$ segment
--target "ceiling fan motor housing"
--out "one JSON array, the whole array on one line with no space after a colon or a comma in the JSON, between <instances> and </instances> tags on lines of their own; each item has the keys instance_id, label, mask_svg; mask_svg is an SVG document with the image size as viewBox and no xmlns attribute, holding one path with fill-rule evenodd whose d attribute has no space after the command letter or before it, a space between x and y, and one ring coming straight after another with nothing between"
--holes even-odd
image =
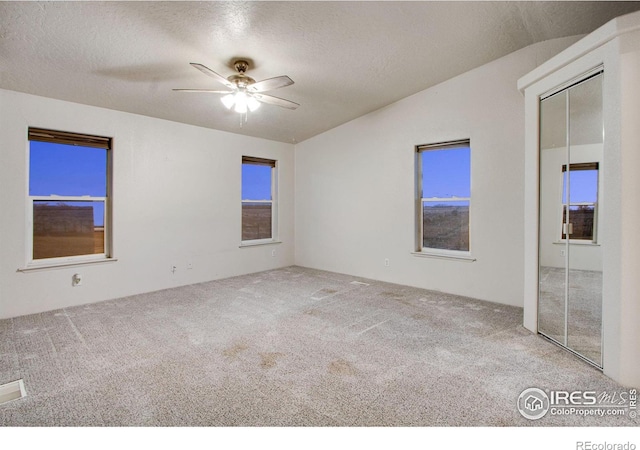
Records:
<instances>
[{"instance_id":1,"label":"ceiling fan motor housing","mask_svg":"<svg viewBox=\"0 0 640 450\"><path fill-rule=\"evenodd\" d=\"M234 64L235 69L240 73L245 73L249 66L249 64L247 61L243 60L237 60Z\"/></svg>"},{"instance_id":2,"label":"ceiling fan motor housing","mask_svg":"<svg viewBox=\"0 0 640 450\"><path fill-rule=\"evenodd\" d=\"M248 62L244 60L237 60L234 64L235 69L240 73L232 75L226 78L234 84L239 88L245 88L251 84L255 83L254 79L250 77L245 75L245 73L249 66Z\"/></svg>"},{"instance_id":3,"label":"ceiling fan motor housing","mask_svg":"<svg viewBox=\"0 0 640 450\"><path fill-rule=\"evenodd\" d=\"M254 79L241 73L240 74L232 75L227 78L227 80L234 84L239 88L245 88L254 83L256 83Z\"/></svg>"}]
</instances>

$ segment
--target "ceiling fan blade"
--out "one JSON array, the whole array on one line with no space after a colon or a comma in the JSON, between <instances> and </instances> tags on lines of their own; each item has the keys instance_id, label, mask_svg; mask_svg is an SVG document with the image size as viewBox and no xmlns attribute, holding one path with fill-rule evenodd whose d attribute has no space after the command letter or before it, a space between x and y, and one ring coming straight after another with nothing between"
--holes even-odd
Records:
<instances>
[{"instance_id":1,"label":"ceiling fan blade","mask_svg":"<svg viewBox=\"0 0 640 450\"><path fill-rule=\"evenodd\" d=\"M300 105L294 102L284 99L264 94L251 94L254 98L261 102L278 106L294 110L300 106Z\"/></svg>"},{"instance_id":2,"label":"ceiling fan blade","mask_svg":"<svg viewBox=\"0 0 640 450\"><path fill-rule=\"evenodd\" d=\"M221 83L230 88L234 87L233 83L232 83L222 76L205 66L201 64L197 63L190 63L193 67L199 70L203 73L211 77L217 81Z\"/></svg>"},{"instance_id":3,"label":"ceiling fan blade","mask_svg":"<svg viewBox=\"0 0 640 450\"><path fill-rule=\"evenodd\" d=\"M285 75L286 76L281 76L267 79L251 84L246 88L251 92L261 92L268 91L276 89L294 84L294 81Z\"/></svg>"},{"instance_id":4,"label":"ceiling fan blade","mask_svg":"<svg viewBox=\"0 0 640 450\"><path fill-rule=\"evenodd\" d=\"M226 94L230 94L234 92L234 91L213 90L207 89L173 89L173 91L184 92L206 93Z\"/></svg>"}]
</instances>

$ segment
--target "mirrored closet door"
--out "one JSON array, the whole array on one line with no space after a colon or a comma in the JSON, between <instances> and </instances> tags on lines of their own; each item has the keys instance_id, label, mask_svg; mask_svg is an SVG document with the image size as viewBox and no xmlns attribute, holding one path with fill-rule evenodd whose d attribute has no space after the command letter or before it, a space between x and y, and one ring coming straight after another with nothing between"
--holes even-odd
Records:
<instances>
[{"instance_id":1,"label":"mirrored closet door","mask_svg":"<svg viewBox=\"0 0 640 450\"><path fill-rule=\"evenodd\" d=\"M539 333L574 352L598 367L602 367L602 250L599 237L598 220L601 209L602 181L601 177L604 135L602 109L602 69L590 73L573 83L540 99L540 147L539 276L538 329Z\"/></svg>"}]
</instances>

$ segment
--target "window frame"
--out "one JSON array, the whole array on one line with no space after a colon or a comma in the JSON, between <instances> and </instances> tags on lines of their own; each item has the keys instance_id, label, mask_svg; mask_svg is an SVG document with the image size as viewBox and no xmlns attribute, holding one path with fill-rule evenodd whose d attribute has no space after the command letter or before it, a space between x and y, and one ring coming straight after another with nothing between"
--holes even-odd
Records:
<instances>
[{"instance_id":1,"label":"window frame","mask_svg":"<svg viewBox=\"0 0 640 450\"><path fill-rule=\"evenodd\" d=\"M241 171L240 196L241 203L240 214L241 218L240 235L240 247L245 247L277 243L281 243L278 239L278 160L243 155L241 161L241 169L244 164L271 166L271 200L246 200L242 198L242 168ZM242 235L243 231L243 207L245 203L262 203L271 205L271 237L267 238L244 240Z\"/></svg>"},{"instance_id":2,"label":"window frame","mask_svg":"<svg viewBox=\"0 0 640 450\"><path fill-rule=\"evenodd\" d=\"M416 170L415 187L415 251L411 252L416 256L423 256L447 259L454 259L470 261L476 261L472 256L471 224L472 222L471 212L472 198L472 179L471 144L470 139L455 140L430 144L416 145L414 162ZM459 148L464 146L468 147L470 152L469 163L469 175L470 197L422 197L423 191L422 154L424 152ZM469 222L468 226L469 242L469 250L455 250L423 246L424 240L424 213L423 206L425 202L434 202L434 201L446 203L466 201L469 205Z\"/></svg>"},{"instance_id":3,"label":"window frame","mask_svg":"<svg viewBox=\"0 0 640 450\"><path fill-rule=\"evenodd\" d=\"M569 166L569 173L576 171L596 170L596 202L572 202L570 198L570 193L567 192L568 203L564 201L564 192L566 187L570 188L570 182L565 186L565 174L567 171L567 164L562 164L561 177L561 186L559 210L559 220L557 220L559 233L559 237L558 242L566 243L567 239L565 236L565 229L564 214L565 208L570 208L573 206L593 206L594 210L594 215L593 234L592 239L577 239L569 237L568 241L572 244L597 244L598 218L598 208L600 192L600 162L588 162L584 163L571 163ZM567 218L571 219L571 214L569 213Z\"/></svg>"},{"instance_id":4,"label":"window frame","mask_svg":"<svg viewBox=\"0 0 640 450\"><path fill-rule=\"evenodd\" d=\"M86 134L57 131L33 127L28 127L27 146L26 207L27 211L26 220L26 266L24 270L110 261L114 261L112 247L113 238L112 213L112 192L113 188L112 177L112 158L113 142L112 138ZM30 195L31 151L31 141L85 147L99 148L106 151L106 196L75 196L53 195L48 196L36 195ZM103 202L104 218L104 253L98 253L47 258L34 259L34 203L39 201L58 202Z\"/></svg>"}]
</instances>

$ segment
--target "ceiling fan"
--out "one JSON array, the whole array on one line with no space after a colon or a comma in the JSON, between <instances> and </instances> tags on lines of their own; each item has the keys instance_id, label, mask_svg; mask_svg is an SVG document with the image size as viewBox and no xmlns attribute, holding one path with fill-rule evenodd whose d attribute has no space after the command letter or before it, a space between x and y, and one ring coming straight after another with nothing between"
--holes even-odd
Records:
<instances>
[{"instance_id":1,"label":"ceiling fan","mask_svg":"<svg viewBox=\"0 0 640 450\"><path fill-rule=\"evenodd\" d=\"M221 100L225 107L241 114L245 114L249 111L254 111L263 103L274 105L294 110L300 105L291 101L262 93L295 84L287 75L266 79L258 82L245 74L250 64L245 60L238 60L233 64L238 73L225 78L202 64L196 63L189 63L195 68L227 87L227 90L199 89L172 89L176 91L184 92L207 93L224 94Z\"/></svg>"}]
</instances>

